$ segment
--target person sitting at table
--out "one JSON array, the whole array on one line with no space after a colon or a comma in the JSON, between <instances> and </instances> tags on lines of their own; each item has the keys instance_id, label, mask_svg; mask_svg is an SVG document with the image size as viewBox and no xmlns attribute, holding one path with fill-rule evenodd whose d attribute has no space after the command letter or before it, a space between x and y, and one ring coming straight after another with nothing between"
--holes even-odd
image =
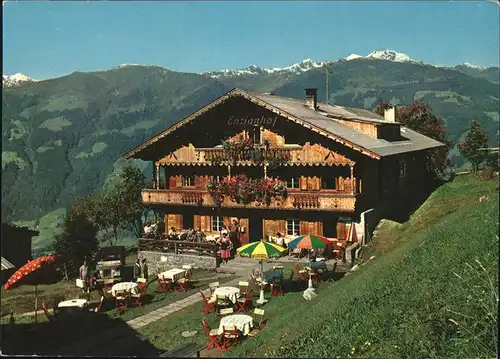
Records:
<instances>
[{"instance_id":1,"label":"person sitting at table","mask_svg":"<svg viewBox=\"0 0 500 359\"><path fill-rule=\"evenodd\" d=\"M151 238L153 234L153 226L152 228L150 221L146 222L144 229L144 234L145 238Z\"/></svg>"},{"instance_id":2,"label":"person sitting at table","mask_svg":"<svg viewBox=\"0 0 500 359\"><path fill-rule=\"evenodd\" d=\"M188 232L186 231L185 230L182 234L181 233L179 237L178 235L179 240L182 241L187 241Z\"/></svg>"},{"instance_id":3,"label":"person sitting at table","mask_svg":"<svg viewBox=\"0 0 500 359\"><path fill-rule=\"evenodd\" d=\"M285 243L284 238L280 232L277 232L276 235L276 244L280 245L281 246L286 248L286 244Z\"/></svg>"},{"instance_id":4,"label":"person sitting at table","mask_svg":"<svg viewBox=\"0 0 500 359\"><path fill-rule=\"evenodd\" d=\"M188 241L195 242L196 240L196 231L192 228L191 227L188 231L188 238L187 236Z\"/></svg>"},{"instance_id":5,"label":"person sitting at table","mask_svg":"<svg viewBox=\"0 0 500 359\"><path fill-rule=\"evenodd\" d=\"M163 234L165 231L165 223L161 217L160 217L157 224L156 229L156 233L158 238L161 239Z\"/></svg>"},{"instance_id":6,"label":"person sitting at table","mask_svg":"<svg viewBox=\"0 0 500 359\"><path fill-rule=\"evenodd\" d=\"M176 240L178 239L178 235L176 231L175 227L171 227L168 233L168 239L171 240Z\"/></svg>"},{"instance_id":7,"label":"person sitting at table","mask_svg":"<svg viewBox=\"0 0 500 359\"><path fill-rule=\"evenodd\" d=\"M221 258L224 263L228 263L229 258L231 257L231 253L229 247L231 242L227 235L227 233L223 233L221 237L217 240L218 245L219 243L220 248L219 252L221 256Z\"/></svg>"},{"instance_id":8,"label":"person sitting at table","mask_svg":"<svg viewBox=\"0 0 500 359\"><path fill-rule=\"evenodd\" d=\"M204 232L202 231L200 225L195 233L195 240L197 243L201 243L206 241L206 236Z\"/></svg>"}]
</instances>

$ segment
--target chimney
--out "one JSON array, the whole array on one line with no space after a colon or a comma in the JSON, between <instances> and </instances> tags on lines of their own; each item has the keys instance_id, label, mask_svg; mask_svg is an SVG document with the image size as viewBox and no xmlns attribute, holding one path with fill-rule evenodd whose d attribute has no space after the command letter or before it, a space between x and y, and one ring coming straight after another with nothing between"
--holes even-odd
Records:
<instances>
[{"instance_id":1,"label":"chimney","mask_svg":"<svg viewBox=\"0 0 500 359\"><path fill-rule=\"evenodd\" d=\"M317 89L315 88L307 88L305 89L306 95L306 106L314 110L318 109L317 108Z\"/></svg>"},{"instance_id":2,"label":"chimney","mask_svg":"<svg viewBox=\"0 0 500 359\"><path fill-rule=\"evenodd\" d=\"M384 120L388 122L396 122L396 108L394 107L390 107L392 108L385 109L384 112Z\"/></svg>"}]
</instances>

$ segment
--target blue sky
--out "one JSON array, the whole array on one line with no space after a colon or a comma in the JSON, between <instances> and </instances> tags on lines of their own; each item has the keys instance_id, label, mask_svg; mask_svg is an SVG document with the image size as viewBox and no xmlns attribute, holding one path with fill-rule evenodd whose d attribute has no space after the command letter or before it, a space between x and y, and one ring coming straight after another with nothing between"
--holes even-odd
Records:
<instances>
[{"instance_id":1,"label":"blue sky","mask_svg":"<svg viewBox=\"0 0 500 359\"><path fill-rule=\"evenodd\" d=\"M92 71L106 69L125 63L156 65L183 72L200 72L228 68L237 68L255 64L264 67L283 67L307 58L318 61L335 60L353 53L364 55L374 50L392 49L406 53L413 59L439 65L453 65L465 62L486 66L499 66L499 6L492 2L415 2L376 1L322 2L262 2L238 1L222 2L30 2L18 1L4 4L3 33L3 74L12 74L20 72L38 79L60 76L76 71Z\"/></svg>"}]
</instances>

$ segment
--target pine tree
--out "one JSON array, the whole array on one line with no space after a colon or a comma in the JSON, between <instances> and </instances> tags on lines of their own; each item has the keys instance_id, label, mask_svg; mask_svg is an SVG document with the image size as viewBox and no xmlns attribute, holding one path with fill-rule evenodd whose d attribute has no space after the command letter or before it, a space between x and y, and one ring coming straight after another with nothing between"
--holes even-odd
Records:
<instances>
[{"instance_id":1,"label":"pine tree","mask_svg":"<svg viewBox=\"0 0 500 359\"><path fill-rule=\"evenodd\" d=\"M487 137L485 131L481 126L479 122L475 120L473 120L469 131L466 135L464 140L458 144L458 147L461 155L463 156L471 163L473 172L477 172L481 164L486 159L487 153L484 151L479 150L488 146L488 142Z\"/></svg>"}]
</instances>

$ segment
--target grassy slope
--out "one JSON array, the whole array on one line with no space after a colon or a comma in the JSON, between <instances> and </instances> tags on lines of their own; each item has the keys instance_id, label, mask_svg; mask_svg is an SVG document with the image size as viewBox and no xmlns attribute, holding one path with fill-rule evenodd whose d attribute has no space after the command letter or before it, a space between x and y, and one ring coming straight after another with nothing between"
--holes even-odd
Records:
<instances>
[{"instance_id":1,"label":"grassy slope","mask_svg":"<svg viewBox=\"0 0 500 359\"><path fill-rule=\"evenodd\" d=\"M280 315L271 317L264 333L254 340L249 340L231 352L230 356L329 357L363 356L368 357L415 357L430 356L491 357L495 356L498 285L497 271L498 239L498 181L484 182L473 176L463 176L439 188L413 216L408 222L397 228L390 226L393 233L381 248L374 242L370 254L376 253L376 258L366 263L339 282L321 284L317 299L310 303L288 295L288 301L284 301ZM478 199L484 194L490 199L481 203Z\"/></svg>"}]
</instances>

